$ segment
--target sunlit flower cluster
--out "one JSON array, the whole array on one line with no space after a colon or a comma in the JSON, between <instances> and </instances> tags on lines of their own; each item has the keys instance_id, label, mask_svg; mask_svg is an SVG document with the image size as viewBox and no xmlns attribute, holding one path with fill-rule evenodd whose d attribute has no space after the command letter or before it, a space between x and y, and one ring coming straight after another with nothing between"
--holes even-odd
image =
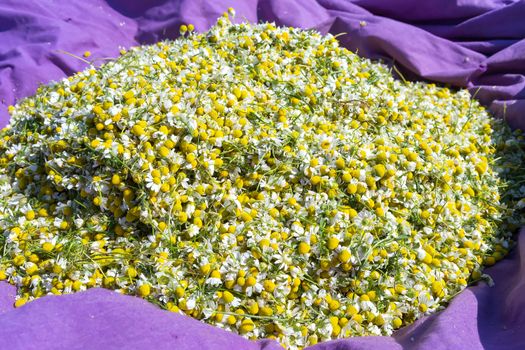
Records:
<instances>
[{"instance_id":1,"label":"sunlit flower cluster","mask_svg":"<svg viewBox=\"0 0 525 350\"><path fill-rule=\"evenodd\" d=\"M523 222L520 211L513 210L525 196L524 139L518 131L513 133L500 121L495 121L464 91L455 92L435 85L394 80L386 66L363 59L341 47L333 36L268 24L232 24L227 13L206 33L198 34L185 25L178 40L134 48L97 69L93 67L57 83L40 87L36 94L11 108L12 122L0 135L0 210L1 250L0 277L19 286L18 306L43 295L69 293L99 286L143 297L173 312L180 312L252 338L275 338L291 349L333 338L370 334L385 335L442 306L470 282L481 278L480 266L500 260L510 248L512 231Z\"/></svg>"}]
</instances>

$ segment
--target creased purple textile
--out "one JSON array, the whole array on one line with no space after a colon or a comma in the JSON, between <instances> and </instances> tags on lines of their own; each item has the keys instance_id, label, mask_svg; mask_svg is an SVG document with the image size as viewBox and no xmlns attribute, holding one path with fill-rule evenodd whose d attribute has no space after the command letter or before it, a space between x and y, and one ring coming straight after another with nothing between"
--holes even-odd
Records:
<instances>
[{"instance_id":1,"label":"creased purple textile","mask_svg":"<svg viewBox=\"0 0 525 350\"><path fill-rule=\"evenodd\" d=\"M255 0L103 0L77 1L48 0L1 0L0 5L0 126L8 124L7 106L33 93L39 84L59 79L84 68L87 64L63 52L79 56L89 49L96 64L117 55L119 46L127 47L177 37L180 24L193 23L199 31L207 30L229 6L236 8L238 19L252 21L274 21L281 25L315 28L324 33L348 33L339 37L342 44L361 55L395 64L406 78L426 80L469 88L472 94L513 127L525 129L525 1L497 0ZM206 325L194 320L160 310L142 300L99 289L68 296L42 298L19 309L13 310L14 288L4 283L0 287L0 349L76 349L164 349L280 349L278 343L268 341L250 342L238 336ZM519 245L508 258L488 270L497 285L491 288L484 283L469 288L454 299L450 306L441 313L425 318L389 337L365 337L326 342L309 349L525 349L525 266L521 258L525 255L525 229L519 237Z\"/></svg>"},{"instance_id":2,"label":"creased purple textile","mask_svg":"<svg viewBox=\"0 0 525 350\"><path fill-rule=\"evenodd\" d=\"M203 349L224 349L269 350L282 349L277 343L263 340L258 342L253 342L220 329L203 323L194 319L166 311L161 311L153 305L138 298L118 294L114 292L96 288L86 292L58 297L47 297L23 307L0 318L0 346L4 349L105 349L178 349L182 350Z\"/></svg>"},{"instance_id":3,"label":"creased purple textile","mask_svg":"<svg viewBox=\"0 0 525 350\"><path fill-rule=\"evenodd\" d=\"M379 58L394 64L410 79L422 78L459 87L467 87L499 116L507 119L513 127L525 128L522 116L525 100L525 1L499 0L391 0L387 1L379 0L233 0L229 1L193 0L99 0L70 2L46 0L31 0L27 1L5 0L0 3L0 127L9 120L5 109L17 99L31 94L40 82L46 82L74 72L86 65L61 51L80 55L86 50L91 50L95 59L115 57L119 46L128 46L140 43L150 43L167 38L176 38L181 23L193 23L198 30L206 30L228 6L233 6L239 14L238 18L251 21L266 20L286 25L318 29L323 32L349 33L340 37L342 44L366 57Z\"/></svg>"}]
</instances>

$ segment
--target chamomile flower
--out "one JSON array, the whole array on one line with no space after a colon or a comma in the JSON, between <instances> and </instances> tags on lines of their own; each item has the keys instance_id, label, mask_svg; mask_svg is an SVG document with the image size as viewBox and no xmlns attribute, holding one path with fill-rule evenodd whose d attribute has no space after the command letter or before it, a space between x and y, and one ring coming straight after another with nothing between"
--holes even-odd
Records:
<instances>
[{"instance_id":1,"label":"chamomile flower","mask_svg":"<svg viewBox=\"0 0 525 350\"><path fill-rule=\"evenodd\" d=\"M525 221L522 211L509 209L524 207L524 136L491 117L468 93L424 83L406 83L393 79L387 67L362 58L340 47L333 36L270 24L231 24L231 9L206 33L196 34L191 25L182 26L180 39L124 50L120 58L43 87L10 109L11 125L0 132L0 226L3 250L0 277L18 286L18 306L43 295L68 293L101 286L154 301L163 307L252 338L274 337L291 350L329 339L359 335L386 335L423 315L440 309L450 298L479 276L483 264L493 265L512 248L511 232Z\"/></svg>"}]
</instances>

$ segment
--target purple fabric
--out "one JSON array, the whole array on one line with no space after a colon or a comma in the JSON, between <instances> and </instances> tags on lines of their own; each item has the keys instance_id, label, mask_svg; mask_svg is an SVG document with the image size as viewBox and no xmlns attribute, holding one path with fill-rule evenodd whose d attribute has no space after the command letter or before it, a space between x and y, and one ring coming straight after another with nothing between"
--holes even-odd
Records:
<instances>
[{"instance_id":1,"label":"purple fabric","mask_svg":"<svg viewBox=\"0 0 525 350\"><path fill-rule=\"evenodd\" d=\"M0 339L3 349L135 349L178 349L182 350L203 349L223 349L270 350L281 349L278 343L265 340L253 342L220 329L203 323L194 319L166 311L162 311L142 299L118 294L107 290L95 288L85 292L58 297L50 296L11 312L0 320Z\"/></svg>"},{"instance_id":2,"label":"purple fabric","mask_svg":"<svg viewBox=\"0 0 525 350\"><path fill-rule=\"evenodd\" d=\"M353 0L102 0L80 1L38 0L3 0L0 4L0 127L8 123L7 106L33 93L39 84L62 78L85 67L86 63L63 52L79 56L89 49L96 63L117 55L119 46L125 47L177 37L180 24L193 23L200 32L210 27L218 16L230 6L236 9L238 19L251 21L268 20L283 25L317 29L335 34L348 33L339 37L342 44L366 57L382 59L396 66L407 79L423 79L469 88L474 95L515 128L525 128L525 2L508 0ZM58 348L109 349L123 348L136 349L164 348L183 349L279 349L279 344L269 341L252 342L194 320L161 310L139 299L99 289L67 296L42 298L19 309L13 310L14 288L2 282L0 288L0 348L19 349L54 349ZM521 259L525 254L525 230L521 231L518 246L508 258L487 270L496 282L494 287L481 283L468 289L455 298L446 310L421 320L389 337L364 337L325 342L309 349L521 349L525 348L525 266Z\"/></svg>"}]
</instances>

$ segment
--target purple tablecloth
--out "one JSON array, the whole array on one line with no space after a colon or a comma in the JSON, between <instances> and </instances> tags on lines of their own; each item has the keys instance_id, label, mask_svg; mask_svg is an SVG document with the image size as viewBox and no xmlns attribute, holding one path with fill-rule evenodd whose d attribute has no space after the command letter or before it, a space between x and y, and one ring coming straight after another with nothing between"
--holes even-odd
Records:
<instances>
[{"instance_id":1,"label":"purple tablecloth","mask_svg":"<svg viewBox=\"0 0 525 350\"><path fill-rule=\"evenodd\" d=\"M1 0L0 5L0 127L8 123L7 106L34 92L38 84L63 77L84 68L87 64L69 54L80 56L89 50L97 64L109 57L116 57L119 48L176 37L181 23L193 23L200 32L211 26L219 15L232 5L236 10L238 19L251 21L268 20L284 25L318 29L322 32L348 33L339 37L342 44L364 56L383 59L397 67L407 79L423 79L469 88L475 96L514 127L525 128L525 1L499 0L354 0L101 0L79 1L49 0ZM42 298L19 309L13 309L14 287L0 283L0 349L152 349L280 349L276 342L267 341L251 342L235 335L182 316L160 310L140 299L98 289L67 296ZM445 311L421 320L389 337L365 337L326 342L309 349L525 349L525 280L522 259L525 254L525 229L519 237L519 244L509 257L488 271L495 281L494 288L482 283L468 289L455 298Z\"/></svg>"}]
</instances>

